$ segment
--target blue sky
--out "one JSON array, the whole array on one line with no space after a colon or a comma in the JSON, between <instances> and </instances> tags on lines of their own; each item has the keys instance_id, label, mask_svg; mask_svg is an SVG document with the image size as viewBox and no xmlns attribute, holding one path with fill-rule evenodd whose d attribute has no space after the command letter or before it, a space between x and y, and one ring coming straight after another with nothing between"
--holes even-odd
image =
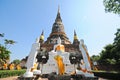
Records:
<instances>
[{"instance_id":1,"label":"blue sky","mask_svg":"<svg viewBox=\"0 0 120 80\"><path fill-rule=\"evenodd\" d=\"M65 31L71 42L73 41L73 37L74 29L75 29L79 39L84 39L85 44L87 45L90 56L94 54L96 55L100 53L104 46L110 43L112 43L115 36L114 34L117 30L117 28L120 28L120 16L110 13L105 13L103 4L103 0L0 0L0 33L5 33L5 38L10 39L17 41L17 43L15 45L11 46L10 50L12 51L11 57L11 61L15 59L21 59L27 56L29 53L31 49L32 44L34 43L37 37L39 37L43 29L44 31L45 39L45 41L51 32L52 26L55 20L57 14L58 8L58 4L60 7L60 11L62 19L65 29ZM0 41L1 42L2 42L2 38Z\"/></svg>"}]
</instances>

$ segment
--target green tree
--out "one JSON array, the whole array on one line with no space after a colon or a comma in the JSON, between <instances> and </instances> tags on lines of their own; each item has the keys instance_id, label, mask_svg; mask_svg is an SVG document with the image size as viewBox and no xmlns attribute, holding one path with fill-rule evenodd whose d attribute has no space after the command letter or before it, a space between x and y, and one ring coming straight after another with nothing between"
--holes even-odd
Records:
<instances>
[{"instance_id":1,"label":"green tree","mask_svg":"<svg viewBox=\"0 0 120 80\"><path fill-rule=\"evenodd\" d=\"M13 59L13 63L17 65L20 64L21 61L19 59L15 59L14 61Z\"/></svg>"},{"instance_id":2,"label":"green tree","mask_svg":"<svg viewBox=\"0 0 120 80\"><path fill-rule=\"evenodd\" d=\"M99 61L98 59L99 63L104 64L120 64L120 29L117 29L117 32L115 34L116 38L115 36L113 44L109 44L105 46L103 50L102 50L100 54L100 58Z\"/></svg>"},{"instance_id":3,"label":"green tree","mask_svg":"<svg viewBox=\"0 0 120 80\"><path fill-rule=\"evenodd\" d=\"M109 44L105 46L103 50L102 50L100 54L100 58L103 59L109 58L112 59L113 57L113 52L112 54L113 50L113 45L111 44Z\"/></svg>"},{"instance_id":4,"label":"green tree","mask_svg":"<svg viewBox=\"0 0 120 80\"><path fill-rule=\"evenodd\" d=\"M118 31L115 33L116 38L115 36L114 40L114 44L113 42L114 47L113 52L115 54L114 57L117 62L117 64L120 64L120 28L116 30Z\"/></svg>"},{"instance_id":5,"label":"green tree","mask_svg":"<svg viewBox=\"0 0 120 80\"><path fill-rule=\"evenodd\" d=\"M6 64L8 59L9 61L10 55L11 52L3 46L0 44L0 69L2 69L2 66L5 62Z\"/></svg>"},{"instance_id":6,"label":"green tree","mask_svg":"<svg viewBox=\"0 0 120 80\"><path fill-rule=\"evenodd\" d=\"M4 59L9 59L10 55L11 52L4 47L5 46L0 45L0 59L6 60Z\"/></svg>"},{"instance_id":7,"label":"green tree","mask_svg":"<svg viewBox=\"0 0 120 80\"><path fill-rule=\"evenodd\" d=\"M113 52L113 48L114 48L113 44L108 44L108 46L107 44L101 52L100 55L99 63L104 64L111 64L110 60L111 61L115 59L114 58L113 56L115 55ZM115 64L115 63L114 62L114 64Z\"/></svg>"},{"instance_id":8,"label":"green tree","mask_svg":"<svg viewBox=\"0 0 120 80\"><path fill-rule=\"evenodd\" d=\"M2 62L6 63L6 60L9 60L11 51L5 46L10 45L12 45L16 43L15 41L6 39L4 40L4 44L1 44L0 42L0 60L1 58L0 63L4 63ZM0 37L4 37L4 33L0 33Z\"/></svg>"},{"instance_id":9,"label":"green tree","mask_svg":"<svg viewBox=\"0 0 120 80\"><path fill-rule=\"evenodd\" d=\"M120 14L120 0L103 0L104 5L105 7L105 11L108 12L112 12L116 14Z\"/></svg>"},{"instance_id":10,"label":"green tree","mask_svg":"<svg viewBox=\"0 0 120 80\"><path fill-rule=\"evenodd\" d=\"M100 58L100 56L98 55L93 55L92 54L91 59L93 62L98 62Z\"/></svg>"}]
</instances>

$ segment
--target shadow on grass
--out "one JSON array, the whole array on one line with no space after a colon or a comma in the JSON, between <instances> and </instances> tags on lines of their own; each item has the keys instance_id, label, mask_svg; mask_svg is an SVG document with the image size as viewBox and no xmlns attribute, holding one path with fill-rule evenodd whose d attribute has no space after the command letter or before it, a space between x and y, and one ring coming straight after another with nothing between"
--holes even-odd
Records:
<instances>
[{"instance_id":1,"label":"shadow on grass","mask_svg":"<svg viewBox=\"0 0 120 80\"><path fill-rule=\"evenodd\" d=\"M103 79L116 80L120 80L120 72L108 71L93 71L94 75L98 77L105 78Z\"/></svg>"}]
</instances>

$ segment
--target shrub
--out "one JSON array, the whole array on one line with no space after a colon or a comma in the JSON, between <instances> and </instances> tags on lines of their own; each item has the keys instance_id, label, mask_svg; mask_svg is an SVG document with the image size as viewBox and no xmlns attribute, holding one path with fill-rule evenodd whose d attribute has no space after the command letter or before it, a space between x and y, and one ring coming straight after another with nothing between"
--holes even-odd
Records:
<instances>
[{"instance_id":1,"label":"shrub","mask_svg":"<svg viewBox=\"0 0 120 80\"><path fill-rule=\"evenodd\" d=\"M13 76L19 76L25 73L26 70L0 70L0 78L3 78Z\"/></svg>"}]
</instances>

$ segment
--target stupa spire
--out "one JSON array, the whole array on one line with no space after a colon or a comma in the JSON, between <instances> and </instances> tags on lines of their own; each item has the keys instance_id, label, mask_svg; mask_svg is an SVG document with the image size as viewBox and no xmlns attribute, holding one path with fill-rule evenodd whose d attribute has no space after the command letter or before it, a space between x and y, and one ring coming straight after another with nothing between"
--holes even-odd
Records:
<instances>
[{"instance_id":1,"label":"stupa spire","mask_svg":"<svg viewBox=\"0 0 120 80\"><path fill-rule=\"evenodd\" d=\"M66 34L64 28L64 24L63 26L62 20L60 14L60 8L58 5L58 9L56 18L54 23L53 24L51 33L49 37L48 37L46 42L44 42L48 44L48 43L52 44L56 44L56 40L59 36L62 42L60 43L65 44L70 44L71 42L70 43L69 39Z\"/></svg>"},{"instance_id":2,"label":"stupa spire","mask_svg":"<svg viewBox=\"0 0 120 80\"><path fill-rule=\"evenodd\" d=\"M60 7L58 5L58 10L57 15L55 21L56 22L60 22L58 21L62 22L62 20L60 14Z\"/></svg>"},{"instance_id":3,"label":"stupa spire","mask_svg":"<svg viewBox=\"0 0 120 80\"><path fill-rule=\"evenodd\" d=\"M79 43L77 35L75 29L74 31L74 37L73 44L78 45L79 45Z\"/></svg>"},{"instance_id":4,"label":"stupa spire","mask_svg":"<svg viewBox=\"0 0 120 80\"><path fill-rule=\"evenodd\" d=\"M43 29L41 35L44 35L44 32Z\"/></svg>"},{"instance_id":5,"label":"stupa spire","mask_svg":"<svg viewBox=\"0 0 120 80\"><path fill-rule=\"evenodd\" d=\"M74 32L74 40L77 40L78 39L75 29Z\"/></svg>"},{"instance_id":6,"label":"stupa spire","mask_svg":"<svg viewBox=\"0 0 120 80\"><path fill-rule=\"evenodd\" d=\"M58 4L58 13L60 13L60 6Z\"/></svg>"},{"instance_id":7,"label":"stupa spire","mask_svg":"<svg viewBox=\"0 0 120 80\"><path fill-rule=\"evenodd\" d=\"M44 41L44 32L43 29L40 37L40 43L43 43Z\"/></svg>"}]
</instances>

